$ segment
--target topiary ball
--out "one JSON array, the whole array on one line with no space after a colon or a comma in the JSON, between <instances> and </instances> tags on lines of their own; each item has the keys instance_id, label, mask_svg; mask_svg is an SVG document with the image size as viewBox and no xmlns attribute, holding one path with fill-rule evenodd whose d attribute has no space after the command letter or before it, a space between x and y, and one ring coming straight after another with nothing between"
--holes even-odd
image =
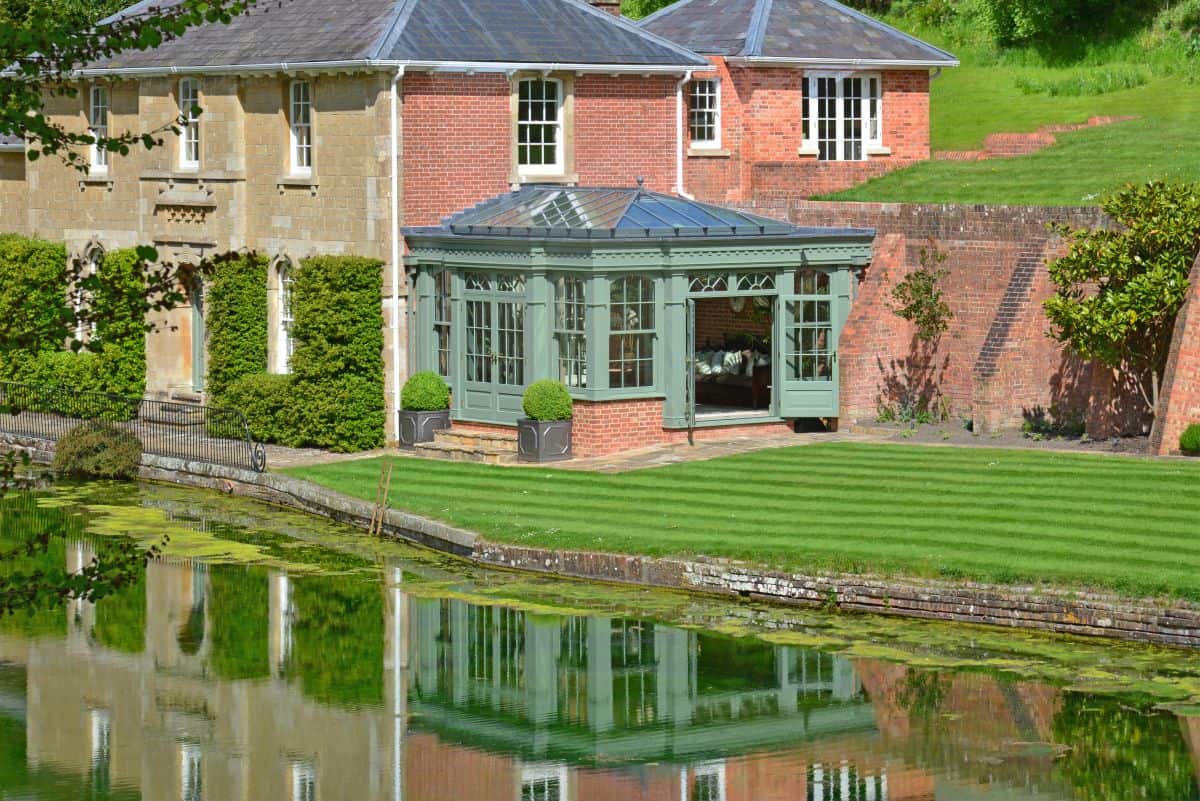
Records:
<instances>
[{"instance_id":1,"label":"topiary ball","mask_svg":"<svg viewBox=\"0 0 1200 801\"><path fill-rule=\"evenodd\" d=\"M429 371L424 371L413 374L404 385L401 396L401 408L406 411L440 411L448 409L450 404L450 395L448 386L443 378L436 373Z\"/></svg>"},{"instance_id":2,"label":"topiary ball","mask_svg":"<svg viewBox=\"0 0 1200 801\"><path fill-rule=\"evenodd\" d=\"M551 380L540 380L530 385L525 391L523 399L523 409L527 418L538 421L562 421L571 420L573 416L573 401L566 386L559 382Z\"/></svg>"},{"instance_id":3,"label":"topiary ball","mask_svg":"<svg viewBox=\"0 0 1200 801\"><path fill-rule=\"evenodd\" d=\"M1180 436L1179 443L1180 449L1184 454L1191 455L1200 455L1200 423L1192 423Z\"/></svg>"}]
</instances>

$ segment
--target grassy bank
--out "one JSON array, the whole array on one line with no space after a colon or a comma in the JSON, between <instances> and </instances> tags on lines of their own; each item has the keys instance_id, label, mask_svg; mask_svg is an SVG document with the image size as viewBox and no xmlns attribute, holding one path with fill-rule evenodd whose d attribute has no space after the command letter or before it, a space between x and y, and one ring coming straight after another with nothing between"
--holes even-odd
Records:
<instances>
[{"instance_id":1,"label":"grassy bank","mask_svg":"<svg viewBox=\"0 0 1200 801\"><path fill-rule=\"evenodd\" d=\"M833 443L769 451L615 475L409 460L398 460L390 500L397 507L469 529L496 541L552 547L650 555L708 555L741 559L772 567L799 570L827 569L909 576L951 577L994 582L1029 582L1109 589L1135 596L1168 594L1200 601L1200 464L1037 452ZM374 499L381 461L374 459L292 469L289 473L359 498Z\"/></svg>"}]
</instances>

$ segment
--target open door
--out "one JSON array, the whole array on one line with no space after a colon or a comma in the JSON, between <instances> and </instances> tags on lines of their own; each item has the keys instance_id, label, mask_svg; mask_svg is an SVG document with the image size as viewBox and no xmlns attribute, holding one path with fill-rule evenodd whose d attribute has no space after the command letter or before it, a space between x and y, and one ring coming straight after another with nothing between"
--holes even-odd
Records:
<instances>
[{"instance_id":1,"label":"open door","mask_svg":"<svg viewBox=\"0 0 1200 801\"><path fill-rule=\"evenodd\" d=\"M696 304L694 299L688 298L685 302L686 323L685 328L685 356L684 363L686 374L684 378L685 396L685 414L688 433L688 441L690 445L694 445L694 435L696 423Z\"/></svg>"},{"instance_id":2,"label":"open door","mask_svg":"<svg viewBox=\"0 0 1200 801\"><path fill-rule=\"evenodd\" d=\"M777 322L777 333L781 351L776 354L780 372L777 378L780 386L779 400L780 416L787 418L824 418L837 417L839 412L838 359L838 341L844 315L841 308L841 298L834 288L838 274L823 270L807 269L798 272L793 293L780 295L781 309Z\"/></svg>"}]
</instances>

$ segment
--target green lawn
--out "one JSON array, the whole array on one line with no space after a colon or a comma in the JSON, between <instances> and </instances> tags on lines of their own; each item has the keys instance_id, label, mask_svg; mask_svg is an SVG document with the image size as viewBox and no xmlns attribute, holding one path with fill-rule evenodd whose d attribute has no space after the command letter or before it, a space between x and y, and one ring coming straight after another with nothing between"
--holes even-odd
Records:
<instances>
[{"instance_id":1,"label":"green lawn","mask_svg":"<svg viewBox=\"0 0 1200 801\"><path fill-rule=\"evenodd\" d=\"M498 542L652 555L706 555L738 558L773 567L807 570L822 568L918 576L946 576L1005 582L1042 581L1071 586L1103 587L1134 595L1168 594L1200 599L1200 464L1027 451L834 443L775 450L614 475L399 459L390 500L394 506L470 529ZM380 474L379 458L287 470L293 475L372 501Z\"/></svg>"},{"instance_id":2,"label":"green lawn","mask_svg":"<svg viewBox=\"0 0 1200 801\"><path fill-rule=\"evenodd\" d=\"M1135 122L1060 136L1058 145L1032 156L982 162L933 162L919 165L828 197L846 200L904 202L1094 205L1102 195L1129 183L1157 179L1200 180L1200 152L1196 149L1200 98L1200 81L1166 73L1181 71L1180 63L1192 58L1165 45L1158 50L1142 52L1134 39L1103 47L1083 62L1065 66L1045 66L1034 53L1023 51L999 54L950 43L927 29L913 32L957 54L963 63L961 67L945 70L931 86L931 130L933 150L969 150L981 148L987 134L1003 132L1029 132L1047 124L1080 123L1095 115L1132 115L1141 118ZM1107 71L1141 73L1147 80L1143 86L1096 95L1069 96L1023 93L1017 83L1023 79L1043 84L1081 75L1096 75Z\"/></svg>"}]
</instances>

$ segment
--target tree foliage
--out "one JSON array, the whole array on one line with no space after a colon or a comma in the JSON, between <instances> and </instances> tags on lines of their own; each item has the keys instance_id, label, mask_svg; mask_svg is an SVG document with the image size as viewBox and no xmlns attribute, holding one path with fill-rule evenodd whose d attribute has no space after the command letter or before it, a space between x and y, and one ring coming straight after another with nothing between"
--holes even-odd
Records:
<instances>
[{"instance_id":1,"label":"tree foliage","mask_svg":"<svg viewBox=\"0 0 1200 801\"><path fill-rule=\"evenodd\" d=\"M1112 228L1074 229L1060 223L1051 227L1070 242L1069 254L1049 264L1050 276L1058 291L1043 304L1053 328L1049 334L1085 359L1094 360L1118 370L1137 386L1152 414L1156 410L1158 387L1168 354L1176 317L1189 287L1189 273L1200 252L1200 185L1155 182L1140 186L1130 186L1106 199L1101 206L1116 224Z\"/></svg>"},{"instance_id":2,"label":"tree foliage","mask_svg":"<svg viewBox=\"0 0 1200 801\"><path fill-rule=\"evenodd\" d=\"M948 329L954 313L945 301L941 283L950 273L942 266L949 257L931 240L929 246L920 250L920 266L908 274L892 290L894 314L915 324L917 338L923 342L933 343Z\"/></svg>"},{"instance_id":3,"label":"tree foliage","mask_svg":"<svg viewBox=\"0 0 1200 801\"><path fill-rule=\"evenodd\" d=\"M126 154L135 146L151 148L162 144L162 135L168 131L179 132L180 119L153 130L114 132L99 138L88 132L74 132L47 117L43 110L47 99L78 96L79 86L74 71L123 51L151 49L184 33L188 28L207 23L226 23L253 5L257 0L183 0L175 4L151 4L97 26L89 24L116 4L86 0L4 0L0 31L0 64L7 66L0 74L0 135L13 135L26 141L30 160L53 155L79 170L87 171L84 147L94 144L113 153Z\"/></svg>"}]
</instances>

